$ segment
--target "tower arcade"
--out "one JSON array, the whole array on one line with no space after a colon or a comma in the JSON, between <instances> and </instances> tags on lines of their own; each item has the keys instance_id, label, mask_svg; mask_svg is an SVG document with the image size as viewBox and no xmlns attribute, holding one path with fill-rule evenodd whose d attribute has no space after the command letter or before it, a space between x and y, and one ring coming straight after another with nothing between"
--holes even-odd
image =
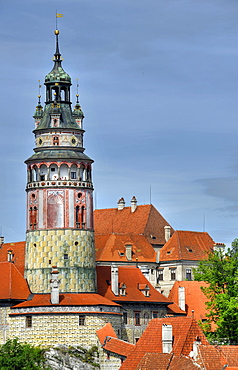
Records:
<instances>
[{"instance_id":1,"label":"tower arcade","mask_svg":"<svg viewBox=\"0 0 238 370\"><path fill-rule=\"evenodd\" d=\"M79 103L78 96L73 112L71 106L70 97L71 77L63 70L61 55L59 49L59 31L55 30L56 46L53 69L45 76L46 98L44 109L41 105L40 97L34 114L35 126L34 132L36 145L33 155L25 161L27 165L27 215L25 277L29 284L32 293L45 293L50 291L49 283L51 267L56 264L60 274L60 291L65 293L92 292L96 292L93 222L93 188L91 172L91 166L94 161L84 154L83 139L83 120L84 116Z\"/></svg>"}]
</instances>

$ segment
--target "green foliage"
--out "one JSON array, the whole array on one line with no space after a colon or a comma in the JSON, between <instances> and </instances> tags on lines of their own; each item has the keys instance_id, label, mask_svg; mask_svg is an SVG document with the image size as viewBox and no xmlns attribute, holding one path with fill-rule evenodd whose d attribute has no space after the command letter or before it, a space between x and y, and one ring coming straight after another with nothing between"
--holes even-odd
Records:
<instances>
[{"instance_id":1,"label":"green foliage","mask_svg":"<svg viewBox=\"0 0 238 370\"><path fill-rule=\"evenodd\" d=\"M204 281L208 283L208 287L203 287L201 288L208 299L206 304L208 312L207 317L207 321L201 325L208 339L238 344L238 239L235 239L232 243L232 248L230 249L224 254L220 251L216 251L209 253L207 259L199 262L198 269L194 270L194 279L200 281ZM213 333L210 329L215 327Z\"/></svg>"},{"instance_id":2,"label":"green foliage","mask_svg":"<svg viewBox=\"0 0 238 370\"><path fill-rule=\"evenodd\" d=\"M29 344L25 343L20 343L17 338L12 340L8 340L4 345L0 346L0 370L36 370L49 369L49 367L45 367L44 364L45 363L44 354L43 350L39 347L35 347Z\"/></svg>"}]
</instances>

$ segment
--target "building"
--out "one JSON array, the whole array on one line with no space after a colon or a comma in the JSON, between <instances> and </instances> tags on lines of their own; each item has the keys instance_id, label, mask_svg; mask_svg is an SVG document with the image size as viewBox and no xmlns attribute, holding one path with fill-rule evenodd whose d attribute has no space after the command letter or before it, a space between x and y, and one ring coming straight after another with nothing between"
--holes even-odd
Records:
<instances>
[{"instance_id":1,"label":"building","mask_svg":"<svg viewBox=\"0 0 238 370\"><path fill-rule=\"evenodd\" d=\"M125 207L125 202L122 197L118 202L118 208L94 210L95 230L96 260L98 266L110 266L113 264L119 266L135 266L139 267L145 276L154 287L167 297L175 281L193 280L193 269L196 268L200 260L205 259L210 252L215 248L222 248L224 244L215 244L213 240L207 232L181 231L175 231L157 210L153 205L137 205L136 197L132 197L130 207Z\"/></svg>"},{"instance_id":2,"label":"building","mask_svg":"<svg viewBox=\"0 0 238 370\"><path fill-rule=\"evenodd\" d=\"M0 278L4 282L0 287L0 343L13 338L36 345L48 346L73 344L89 348L100 343L97 333L106 325L110 325L118 340L122 338L133 343L137 341L150 320L154 317L162 317L168 314L185 315L184 311L167 299L150 284L137 265L138 248L134 251L134 243L145 244L141 255L155 267L158 251L165 242L164 226L172 234L173 230L153 206L138 206L134 197L129 213L126 207L120 210L122 216L128 213L128 220L131 213L141 214L141 226L147 236L139 239L128 232L125 241L127 246L125 258L134 261L134 266L126 267L123 263L119 266L112 265L98 266L96 271L93 217L93 197L92 166L93 160L84 153L83 138L84 133L83 122L84 115L80 106L77 93L75 106L72 111L70 95L71 77L63 70L61 55L59 49L59 30L55 31L56 45L52 70L45 76L46 101L43 109L40 95L34 116L35 127L33 132L35 136L35 145L34 154L25 161L27 166L27 183L26 187L27 201L27 226L25 242L11 243L0 243ZM151 266L149 274L155 275ZM109 226L105 221L105 230Z\"/></svg>"}]
</instances>

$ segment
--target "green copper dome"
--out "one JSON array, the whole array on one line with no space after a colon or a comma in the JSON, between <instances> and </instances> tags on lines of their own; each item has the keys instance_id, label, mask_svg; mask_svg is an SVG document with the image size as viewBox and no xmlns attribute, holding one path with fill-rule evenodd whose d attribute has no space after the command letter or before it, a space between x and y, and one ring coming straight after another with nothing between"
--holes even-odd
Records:
<instances>
[{"instance_id":1,"label":"green copper dome","mask_svg":"<svg viewBox=\"0 0 238 370\"><path fill-rule=\"evenodd\" d=\"M67 74L59 63L55 63L55 64L52 70L47 74L45 78L45 82L67 82L71 83L71 77Z\"/></svg>"}]
</instances>

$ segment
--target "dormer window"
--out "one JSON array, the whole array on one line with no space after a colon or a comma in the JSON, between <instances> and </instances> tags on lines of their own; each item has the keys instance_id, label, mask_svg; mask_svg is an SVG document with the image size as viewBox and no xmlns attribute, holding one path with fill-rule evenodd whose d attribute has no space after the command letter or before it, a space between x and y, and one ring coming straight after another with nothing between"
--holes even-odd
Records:
<instances>
[{"instance_id":1,"label":"dormer window","mask_svg":"<svg viewBox=\"0 0 238 370\"><path fill-rule=\"evenodd\" d=\"M187 251L189 252L193 252L193 251L190 247L186 247Z\"/></svg>"},{"instance_id":2,"label":"dormer window","mask_svg":"<svg viewBox=\"0 0 238 370\"><path fill-rule=\"evenodd\" d=\"M10 250L8 250L7 254L7 258L8 262L12 262L13 256L14 256L12 251Z\"/></svg>"},{"instance_id":3,"label":"dormer window","mask_svg":"<svg viewBox=\"0 0 238 370\"><path fill-rule=\"evenodd\" d=\"M138 289L143 293L145 297L149 297L150 293L149 295L150 287L146 284L138 284Z\"/></svg>"},{"instance_id":4,"label":"dormer window","mask_svg":"<svg viewBox=\"0 0 238 370\"><path fill-rule=\"evenodd\" d=\"M119 286L119 294L122 296L126 296L126 287L125 283L120 283Z\"/></svg>"}]
</instances>

